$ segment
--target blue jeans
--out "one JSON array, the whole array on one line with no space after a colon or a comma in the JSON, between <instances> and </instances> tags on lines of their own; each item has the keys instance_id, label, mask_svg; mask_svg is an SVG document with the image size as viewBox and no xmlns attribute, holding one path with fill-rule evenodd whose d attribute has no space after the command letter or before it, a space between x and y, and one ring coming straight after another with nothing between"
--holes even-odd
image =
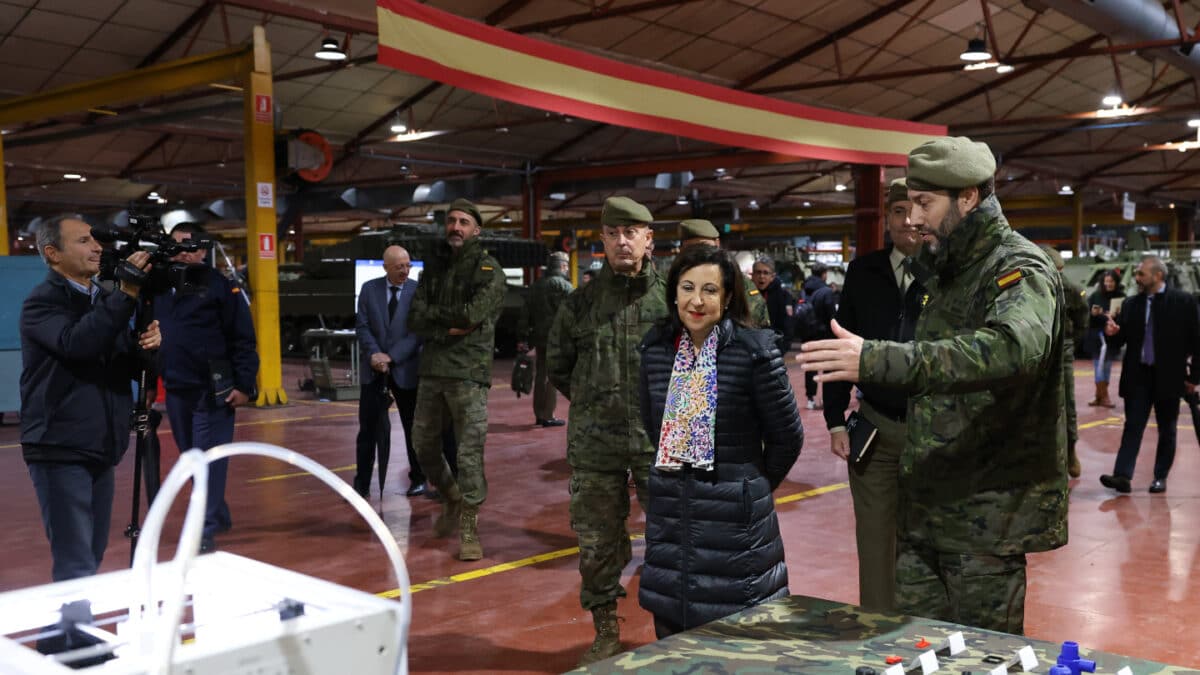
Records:
<instances>
[{"instance_id":1,"label":"blue jeans","mask_svg":"<svg viewBox=\"0 0 1200 675\"><path fill-rule=\"evenodd\" d=\"M109 537L114 491L114 470L112 466L102 467L85 464L38 462L29 462L28 468L39 503L44 527L50 544L53 562L52 571L53 582L94 575L103 559Z\"/></svg>"},{"instance_id":2,"label":"blue jeans","mask_svg":"<svg viewBox=\"0 0 1200 675\"><path fill-rule=\"evenodd\" d=\"M206 450L232 441L234 429L234 409L226 405L216 405L209 391L185 391L175 392L168 390L166 397L166 406L174 439L181 452L195 448ZM230 511L225 500L225 493L229 459L225 459L209 464L208 488L205 517L202 536L211 539L217 532L228 530L232 524Z\"/></svg>"},{"instance_id":3,"label":"blue jeans","mask_svg":"<svg viewBox=\"0 0 1200 675\"><path fill-rule=\"evenodd\" d=\"M1176 448L1176 434L1180 403L1178 398L1161 401L1154 399L1155 383L1154 367L1132 366L1143 370L1137 378L1127 378L1128 386L1124 396L1126 419L1120 446L1114 467L1114 474L1132 479L1146 424L1153 406L1158 429L1158 437L1154 469L1154 479L1165 480L1172 466Z\"/></svg>"},{"instance_id":4,"label":"blue jeans","mask_svg":"<svg viewBox=\"0 0 1200 675\"><path fill-rule=\"evenodd\" d=\"M1111 377L1112 361L1106 358L1103 360L1097 356L1093 361L1095 376L1095 383L1105 383L1109 382Z\"/></svg>"}]
</instances>

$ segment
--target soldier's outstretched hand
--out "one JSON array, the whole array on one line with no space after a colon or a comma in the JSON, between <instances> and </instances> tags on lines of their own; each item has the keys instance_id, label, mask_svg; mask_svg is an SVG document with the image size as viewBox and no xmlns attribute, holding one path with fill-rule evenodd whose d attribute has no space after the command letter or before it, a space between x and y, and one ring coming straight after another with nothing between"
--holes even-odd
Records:
<instances>
[{"instance_id":1,"label":"soldier's outstretched hand","mask_svg":"<svg viewBox=\"0 0 1200 675\"><path fill-rule=\"evenodd\" d=\"M805 342L796 358L804 371L814 371L818 373L815 378L819 382L842 381L857 382L859 377L859 365L863 341L861 337L846 330L834 319L831 326L835 339Z\"/></svg>"}]
</instances>

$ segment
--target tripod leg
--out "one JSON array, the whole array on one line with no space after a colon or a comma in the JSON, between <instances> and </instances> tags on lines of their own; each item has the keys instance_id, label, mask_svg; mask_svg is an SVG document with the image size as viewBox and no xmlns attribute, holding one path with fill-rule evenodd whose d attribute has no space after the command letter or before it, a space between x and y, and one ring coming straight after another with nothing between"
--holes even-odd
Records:
<instances>
[{"instance_id":1,"label":"tripod leg","mask_svg":"<svg viewBox=\"0 0 1200 675\"><path fill-rule=\"evenodd\" d=\"M145 482L147 508L153 503L161 484L161 472L160 468L161 456L161 450L157 431L162 419L162 414L156 410L150 410L149 427L145 439L145 451L143 459L143 478Z\"/></svg>"}]
</instances>

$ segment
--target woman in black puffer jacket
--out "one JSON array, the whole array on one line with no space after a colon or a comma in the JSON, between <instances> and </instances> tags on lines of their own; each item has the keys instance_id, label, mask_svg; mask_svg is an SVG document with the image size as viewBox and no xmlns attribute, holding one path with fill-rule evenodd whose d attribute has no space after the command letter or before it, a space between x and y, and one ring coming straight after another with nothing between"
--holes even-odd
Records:
<instances>
[{"instance_id":1,"label":"woman in black puffer jacket","mask_svg":"<svg viewBox=\"0 0 1200 675\"><path fill-rule=\"evenodd\" d=\"M640 398L643 424L658 453L649 480L645 559L638 598L643 607L654 615L658 638L692 628L788 593L784 550L772 494L796 461L803 441L803 429L785 366L771 331L747 328L748 314L741 272L728 254L710 246L686 248L673 264L667 281L668 306L677 308L666 321L650 331L642 342Z\"/></svg>"}]
</instances>

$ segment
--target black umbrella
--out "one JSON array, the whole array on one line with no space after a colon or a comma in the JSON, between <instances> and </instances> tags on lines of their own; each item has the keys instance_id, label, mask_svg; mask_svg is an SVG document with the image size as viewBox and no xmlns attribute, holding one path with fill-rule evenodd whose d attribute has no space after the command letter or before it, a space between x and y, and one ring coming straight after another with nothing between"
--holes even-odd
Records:
<instances>
[{"instance_id":1,"label":"black umbrella","mask_svg":"<svg viewBox=\"0 0 1200 675\"><path fill-rule=\"evenodd\" d=\"M1194 392L1183 397L1185 402L1188 404L1192 417L1194 430L1197 436L1198 443L1200 440L1200 392Z\"/></svg>"},{"instance_id":2,"label":"black umbrella","mask_svg":"<svg viewBox=\"0 0 1200 675\"><path fill-rule=\"evenodd\" d=\"M378 409L378 418L375 425L378 468L378 481L381 500L382 498L390 453L391 428L389 412L391 397L387 379L391 377L390 370L376 375L372 383L369 395L379 396Z\"/></svg>"}]
</instances>

